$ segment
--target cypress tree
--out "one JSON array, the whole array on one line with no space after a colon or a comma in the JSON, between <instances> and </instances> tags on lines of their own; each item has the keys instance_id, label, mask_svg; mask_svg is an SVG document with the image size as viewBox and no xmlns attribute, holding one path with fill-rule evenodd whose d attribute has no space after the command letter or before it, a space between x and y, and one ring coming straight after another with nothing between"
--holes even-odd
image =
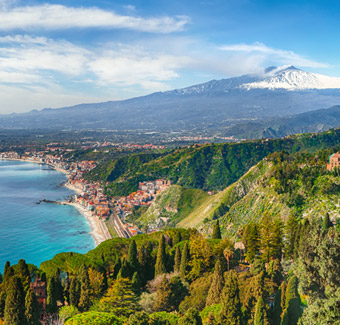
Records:
<instances>
[{"instance_id":1,"label":"cypress tree","mask_svg":"<svg viewBox=\"0 0 340 325\"><path fill-rule=\"evenodd\" d=\"M6 271L7 273L9 266L10 268L10 262L8 261L6 261L4 268L4 274L6 274Z\"/></svg>"},{"instance_id":2,"label":"cypress tree","mask_svg":"<svg viewBox=\"0 0 340 325\"><path fill-rule=\"evenodd\" d=\"M81 270L80 287L80 293L79 306L83 311L88 310L88 309L90 305L90 300L89 283L89 279L88 272L85 266L83 265Z\"/></svg>"},{"instance_id":3,"label":"cypress tree","mask_svg":"<svg viewBox=\"0 0 340 325\"><path fill-rule=\"evenodd\" d=\"M181 258L181 253L180 248L178 245L176 248L174 262L174 272L178 273L180 272Z\"/></svg>"},{"instance_id":4,"label":"cypress tree","mask_svg":"<svg viewBox=\"0 0 340 325\"><path fill-rule=\"evenodd\" d=\"M246 252L246 254L245 259L250 263L252 263L256 256L258 252L259 248L259 236L256 224L252 223L246 227L245 232Z\"/></svg>"},{"instance_id":5,"label":"cypress tree","mask_svg":"<svg viewBox=\"0 0 340 325\"><path fill-rule=\"evenodd\" d=\"M121 263L121 267L118 273L117 278L117 279L120 278L118 279L125 278L129 278L130 276L130 269L126 259L124 257Z\"/></svg>"},{"instance_id":6,"label":"cypress tree","mask_svg":"<svg viewBox=\"0 0 340 325\"><path fill-rule=\"evenodd\" d=\"M76 277L73 277L71 280L69 291L69 303L74 306L76 307L79 305L80 291L80 286L79 282Z\"/></svg>"},{"instance_id":7,"label":"cypress tree","mask_svg":"<svg viewBox=\"0 0 340 325\"><path fill-rule=\"evenodd\" d=\"M56 313L58 308L57 307L57 303L55 285L55 279L54 277L50 277L48 280L47 291L47 296L46 309L47 313L52 314Z\"/></svg>"},{"instance_id":8,"label":"cypress tree","mask_svg":"<svg viewBox=\"0 0 340 325\"><path fill-rule=\"evenodd\" d=\"M25 312L26 317L28 325L38 325L41 323L39 322L40 316L40 307L35 294L31 288L29 288L26 295L25 302L26 311Z\"/></svg>"},{"instance_id":9,"label":"cypress tree","mask_svg":"<svg viewBox=\"0 0 340 325\"><path fill-rule=\"evenodd\" d=\"M216 220L216 222L213 228L212 239L219 239L223 238L221 236L221 232L219 222L219 220Z\"/></svg>"},{"instance_id":10,"label":"cypress tree","mask_svg":"<svg viewBox=\"0 0 340 325\"><path fill-rule=\"evenodd\" d=\"M175 234L173 242L174 246L175 245L182 241L181 235L180 231L177 231Z\"/></svg>"},{"instance_id":11,"label":"cypress tree","mask_svg":"<svg viewBox=\"0 0 340 325\"><path fill-rule=\"evenodd\" d=\"M145 243L144 243L139 247L138 254L138 260L140 267L141 273L140 271L140 276L143 284L152 279L153 279L154 273L154 266L155 262L152 256L153 247L151 243L149 241Z\"/></svg>"},{"instance_id":12,"label":"cypress tree","mask_svg":"<svg viewBox=\"0 0 340 325\"><path fill-rule=\"evenodd\" d=\"M157 277L159 275L166 273L166 260L165 243L165 239L163 235L162 235L159 242L159 246L158 248L156 261L155 268L155 277Z\"/></svg>"},{"instance_id":13,"label":"cypress tree","mask_svg":"<svg viewBox=\"0 0 340 325\"><path fill-rule=\"evenodd\" d=\"M58 268L54 277L55 279L55 284L56 300L62 302L62 303L64 302L63 287L61 281L60 271Z\"/></svg>"},{"instance_id":14,"label":"cypress tree","mask_svg":"<svg viewBox=\"0 0 340 325\"><path fill-rule=\"evenodd\" d=\"M7 293L5 302L4 323L6 325L13 325L18 324L23 325L27 324L25 313L25 297L23 287L20 278L16 276L11 276L13 277L8 278L8 283L6 293Z\"/></svg>"},{"instance_id":15,"label":"cypress tree","mask_svg":"<svg viewBox=\"0 0 340 325\"><path fill-rule=\"evenodd\" d=\"M269 324L268 322L268 318L267 318L265 305L263 299L261 295L257 301L255 309L255 314L254 325L265 325Z\"/></svg>"},{"instance_id":16,"label":"cypress tree","mask_svg":"<svg viewBox=\"0 0 340 325\"><path fill-rule=\"evenodd\" d=\"M188 243L185 243L181 256L180 273L181 277L184 279L187 273L187 268L189 260L189 254Z\"/></svg>"},{"instance_id":17,"label":"cypress tree","mask_svg":"<svg viewBox=\"0 0 340 325\"><path fill-rule=\"evenodd\" d=\"M30 280L30 273L27 265L24 259L19 259L17 267L16 272L19 276L27 279Z\"/></svg>"},{"instance_id":18,"label":"cypress tree","mask_svg":"<svg viewBox=\"0 0 340 325\"><path fill-rule=\"evenodd\" d=\"M239 295L239 288L238 283L237 276L234 271L230 271L227 276L226 281L224 288L222 292L222 306L220 314L220 320L222 324L227 325L237 325L241 324L242 316L241 305Z\"/></svg>"},{"instance_id":19,"label":"cypress tree","mask_svg":"<svg viewBox=\"0 0 340 325\"><path fill-rule=\"evenodd\" d=\"M12 267L11 268L10 263L8 260L5 265L3 279L3 283L6 283L8 279L14 275L14 271Z\"/></svg>"},{"instance_id":20,"label":"cypress tree","mask_svg":"<svg viewBox=\"0 0 340 325\"><path fill-rule=\"evenodd\" d=\"M223 273L221 265L220 260L217 260L215 267L214 273L212 278L212 282L208 292L206 303L206 306L208 306L219 303L221 298L221 294L223 289L224 283Z\"/></svg>"},{"instance_id":21,"label":"cypress tree","mask_svg":"<svg viewBox=\"0 0 340 325\"><path fill-rule=\"evenodd\" d=\"M289 325L295 325L299 322L298 321L301 316L301 300L298 291L298 280L296 276L292 276L289 281L287 286L286 293L286 302L285 304L286 310L284 311L283 320L287 320L285 323Z\"/></svg>"},{"instance_id":22,"label":"cypress tree","mask_svg":"<svg viewBox=\"0 0 340 325\"><path fill-rule=\"evenodd\" d=\"M285 225L285 239L286 237L285 246L285 255L290 258L294 256L293 255L296 243L296 240L298 228L299 223L297 218L292 214L290 214Z\"/></svg>"},{"instance_id":23,"label":"cypress tree","mask_svg":"<svg viewBox=\"0 0 340 325\"><path fill-rule=\"evenodd\" d=\"M135 240L132 240L131 245L130 243L127 259L127 263L128 263L132 274L138 270L139 266L137 255L137 248Z\"/></svg>"},{"instance_id":24,"label":"cypress tree","mask_svg":"<svg viewBox=\"0 0 340 325\"><path fill-rule=\"evenodd\" d=\"M137 271L133 275L131 284L133 292L137 295L140 295L141 291L141 285L142 287L140 278Z\"/></svg>"},{"instance_id":25,"label":"cypress tree","mask_svg":"<svg viewBox=\"0 0 340 325\"><path fill-rule=\"evenodd\" d=\"M331 227L332 227L332 221L331 223L329 215L327 212L325 216L323 219L322 226L324 230L326 230Z\"/></svg>"},{"instance_id":26,"label":"cypress tree","mask_svg":"<svg viewBox=\"0 0 340 325\"><path fill-rule=\"evenodd\" d=\"M277 292L275 296L274 302L273 313L272 312L273 318L273 324L280 324L281 320L282 309L281 304L281 287L280 287Z\"/></svg>"},{"instance_id":27,"label":"cypress tree","mask_svg":"<svg viewBox=\"0 0 340 325\"><path fill-rule=\"evenodd\" d=\"M281 291L281 302L280 304L282 312L281 315L281 320L282 320L284 312L286 308L286 292L287 286L285 282L283 282L280 287Z\"/></svg>"}]
</instances>

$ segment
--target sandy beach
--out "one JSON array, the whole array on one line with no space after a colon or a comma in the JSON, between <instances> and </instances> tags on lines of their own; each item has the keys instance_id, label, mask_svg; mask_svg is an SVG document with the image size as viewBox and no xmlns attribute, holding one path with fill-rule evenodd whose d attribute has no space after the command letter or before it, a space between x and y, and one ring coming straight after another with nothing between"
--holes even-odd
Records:
<instances>
[{"instance_id":1,"label":"sandy beach","mask_svg":"<svg viewBox=\"0 0 340 325\"><path fill-rule=\"evenodd\" d=\"M67 182L63 185L67 188L77 193L78 194L83 194L83 191L77 187L73 185L68 182Z\"/></svg>"},{"instance_id":2,"label":"sandy beach","mask_svg":"<svg viewBox=\"0 0 340 325\"><path fill-rule=\"evenodd\" d=\"M74 206L81 214L85 216L89 223L91 228L91 232L90 233L93 237L95 242L95 246L97 246L102 242L108 239L111 239L112 237L107 228L103 220L100 219L96 216L92 216L91 212L83 208L83 207L76 203L64 203L66 204Z\"/></svg>"}]
</instances>

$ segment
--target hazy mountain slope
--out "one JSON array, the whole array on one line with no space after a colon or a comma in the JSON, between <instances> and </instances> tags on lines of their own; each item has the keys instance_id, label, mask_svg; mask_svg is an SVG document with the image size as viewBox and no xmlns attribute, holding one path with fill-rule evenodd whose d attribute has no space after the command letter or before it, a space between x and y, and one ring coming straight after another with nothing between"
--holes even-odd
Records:
<instances>
[{"instance_id":1,"label":"hazy mountain slope","mask_svg":"<svg viewBox=\"0 0 340 325\"><path fill-rule=\"evenodd\" d=\"M284 117L271 119L261 122L252 122L241 124L231 128L226 133L241 138L246 138L250 139L255 138L268 138L283 137L291 134L320 132L325 131L340 125L340 106L334 106L327 109L322 109Z\"/></svg>"},{"instance_id":2,"label":"hazy mountain slope","mask_svg":"<svg viewBox=\"0 0 340 325\"><path fill-rule=\"evenodd\" d=\"M101 128L122 130L124 129L171 130L196 130L212 133L223 130L227 127L237 124L260 119L295 114L340 104L340 97L338 79L325 76L318 76L292 67L270 69L262 75L247 75L239 77L219 80L213 80L206 83L172 91L155 93L150 95L127 100L93 104L85 104L57 109L47 109L21 114L0 115L0 128L25 128L86 129Z\"/></svg>"}]
</instances>

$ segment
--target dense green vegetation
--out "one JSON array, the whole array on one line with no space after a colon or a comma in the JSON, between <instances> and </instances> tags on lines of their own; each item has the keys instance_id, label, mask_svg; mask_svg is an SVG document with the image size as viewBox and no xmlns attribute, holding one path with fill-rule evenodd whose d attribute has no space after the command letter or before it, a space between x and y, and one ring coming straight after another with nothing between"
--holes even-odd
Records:
<instances>
[{"instance_id":1,"label":"dense green vegetation","mask_svg":"<svg viewBox=\"0 0 340 325\"><path fill-rule=\"evenodd\" d=\"M127 157L120 158L112 162L107 162L91 172L87 177L111 183L107 185L106 192L111 195L127 195L138 188L138 181L153 180L159 178L166 178L177 184L187 188L193 188L205 190L220 190L236 181L248 170L269 154L283 150L292 153L300 151L307 151L312 152L337 145L340 141L340 130L337 129L318 134L308 134L293 136L282 139L257 140L231 144L220 144L196 145L189 147L176 149L162 154L138 154Z\"/></svg>"},{"instance_id":2,"label":"dense green vegetation","mask_svg":"<svg viewBox=\"0 0 340 325\"><path fill-rule=\"evenodd\" d=\"M7 262L0 288L0 317L8 324L37 324L39 309L36 298L28 284L34 277L47 278L47 317L53 320L58 314L65 324L258 324L311 324L335 324L340 320L339 307L340 265L340 229L332 224L316 218L300 219L291 217L284 223L279 216L265 214L260 219L241 228L237 240L244 246L236 245L228 238L207 239L195 230L173 229L148 235L137 236L132 239L114 239L106 241L85 255L69 253L67 260L60 254L43 264L39 270L28 266L22 259L18 265L12 267ZM218 223L215 223L215 237L219 237Z\"/></svg>"}]
</instances>

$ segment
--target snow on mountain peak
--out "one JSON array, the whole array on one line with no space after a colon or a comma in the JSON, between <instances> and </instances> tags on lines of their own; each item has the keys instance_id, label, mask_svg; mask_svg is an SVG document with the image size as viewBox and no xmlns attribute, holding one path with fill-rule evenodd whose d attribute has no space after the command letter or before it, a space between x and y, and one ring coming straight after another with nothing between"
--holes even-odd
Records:
<instances>
[{"instance_id":1,"label":"snow on mountain peak","mask_svg":"<svg viewBox=\"0 0 340 325\"><path fill-rule=\"evenodd\" d=\"M244 83L239 87L247 90L254 89L280 89L293 90L316 89L340 89L340 78L327 76L315 73L312 73L301 70L293 66L283 66L279 67L271 67L266 69L262 80L257 81L249 83Z\"/></svg>"}]
</instances>

